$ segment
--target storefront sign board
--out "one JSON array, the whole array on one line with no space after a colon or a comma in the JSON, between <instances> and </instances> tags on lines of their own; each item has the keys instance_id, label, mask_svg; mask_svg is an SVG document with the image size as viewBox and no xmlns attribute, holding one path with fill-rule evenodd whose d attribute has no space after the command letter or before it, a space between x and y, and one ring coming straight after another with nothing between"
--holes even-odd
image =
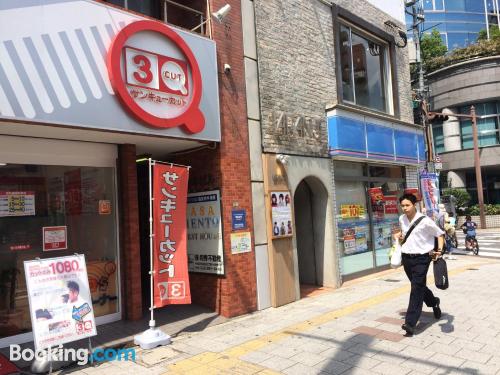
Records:
<instances>
[{"instance_id":1,"label":"storefront sign board","mask_svg":"<svg viewBox=\"0 0 500 375\"><path fill-rule=\"evenodd\" d=\"M231 233L231 253L234 254L238 254L248 252L252 251L251 250L251 233L249 232L239 232L235 233Z\"/></svg>"},{"instance_id":2,"label":"storefront sign board","mask_svg":"<svg viewBox=\"0 0 500 375\"><path fill-rule=\"evenodd\" d=\"M198 62L193 53L182 37L166 24L148 20L134 21L122 29L114 39L108 53L107 65L111 83L125 108L139 120L150 126L158 128L168 128L182 126L189 133L200 133L205 126L205 118L199 107L202 91L202 81ZM143 49L146 44L149 50Z\"/></svg>"},{"instance_id":3,"label":"storefront sign board","mask_svg":"<svg viewBox=\"0 0 500 375\"><path fill-rule=\"evenodd\" d=\"M67 226L55 226L51 227L42 227L43 237L43 251L47 251L62 250L67 249Z\"/></svg>"},{"instance_id":4,"label":"storefront sign board","mask_svg":"<svg viewBox=\"0 0 500 375\"><path fill-rule=\"evenodd\" d=\"M223 243L221 215L220 190L213 190L202 192L188 194L187 222L188 244L189 272L197 272L223 275L225 271L224 268Z\"/></svg>"},{"instance_id":5,"label":"storefront sign board","mask_svg":"<svg viewBox=\"0 0 500 375\"><path fill-rule=\"evenodd\" d=\"M186 209L189 168L168 164L154 163L153 167L153 225L154 229L153 248L153 262L154 306L156 308L171 304L191 304L188 269L186 226Z\"/></svg>"},{"instance_id":6,"label":"storefront sign board","mask_svg":"<svg viewBox=\"0 0 500 375\"><path fill-rule=\"evenodd\" d=\"M35 192L31 191L0 191L0 217L17 216L35 216Z\"/></svg>"},{"instance_id":7,"label":"storefront sign board","mask_svg":"<svg viewBox=\"0 0 500 375\"><path fill-rule=\"evenodd\" d=\"M272 222L272 232L273 238L291 237L293 234L291 200L291 196L289 191L271 191L269 195L270 197L271 214Z\"/></svg>"},{"instance_id":8,"label":"storefront sign board","mask_svg":"<svg viewBox=\"0 0 500 375\"><path fill-rule=\"evenodd\" d=\"M62 257L25 261L24 265L35 347L37 350L94 336L97 334L91 297L89 287L85 259L84 255L73 255Z\"/></svg>"},{"instance_id":9,"label":"storefront sign board","mask_svg":"<svg viewBox=\"0 0 500 375\"><path fill-rule=\"evenodd\" d=\"M19 40L31 41L28 55L21 46L14 45L5 56L5 62L13 66L20 66L20 74L8 75L0 85L8 87L36 87L33 95L26 99L16 90L0 97L0 117L73 127L114 131L139 135L144 134L197 140L220 141L220 118L218 73L215 41L195 33L189 32L101 2L64 0L40 0L35 4L28 0L3 0L0 22L3 26L0 42ZM47 53L44 43L36 43L39 39L56 48ZM24 56L26 61L19 65L17 56ZM53 68L41 77L35 72L45 72L49 66ZM30 66L34 74L22 67ZM40 14L40 6L47 11ZM67 53L67 47L75 53ZM166 108L170 113L164 116Z\"/></svg>"}]
</instances>

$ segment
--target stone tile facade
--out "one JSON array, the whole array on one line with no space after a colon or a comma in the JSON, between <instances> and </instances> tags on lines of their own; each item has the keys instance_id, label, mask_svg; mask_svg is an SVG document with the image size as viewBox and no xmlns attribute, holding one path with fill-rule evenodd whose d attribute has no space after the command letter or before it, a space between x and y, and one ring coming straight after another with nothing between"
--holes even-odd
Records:
<instances>
[{"instance_id":1,"label":"stone tile facade","mask_svg":"<svg viewBox=\"0 0 500 375\"><path fill-rule=\"evenodd\" d=\"M328 138L325 120L325 108L337 104L337 90L335 48L335 34L331 7L322 1L300 0L289 1L277 0L254 0L257 49L262 130L263 151L324 157L328 156ZM395 69L399 102L400 113L398 119L413 124L413 116L410 98L410 82L407 49L396 48ZM390 19L397 24L397 21L367 2L359 1L337 0L336 4L363 19L367 20L377 28L388 31L384 22ZM285 131L283 123L288 123Z\"/></svg>"}]
</instances>

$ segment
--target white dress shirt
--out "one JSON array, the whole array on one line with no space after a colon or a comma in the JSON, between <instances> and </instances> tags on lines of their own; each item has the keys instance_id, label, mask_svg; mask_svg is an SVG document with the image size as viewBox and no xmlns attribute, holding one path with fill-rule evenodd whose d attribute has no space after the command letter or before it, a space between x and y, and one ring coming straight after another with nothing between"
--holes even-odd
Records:
<instances>
[{"instance_id":1,"label":"white dress shirt","mask_svg":"<svg viewBox=\"0 0 500 375\"><path fill-rule=\"evenodd\" d=\"M439 228L432 219L426 216L420 221L412 231L406 242L402 246L402 253L411 254L424 254L429 252L434 249L435 238L444 235L444 231ZM411 222L410 222L405 214L400 216L399 221L403 236L405 236L412 224L420 217L425 216L418 211Z\"/></svg>"}]
</instances>

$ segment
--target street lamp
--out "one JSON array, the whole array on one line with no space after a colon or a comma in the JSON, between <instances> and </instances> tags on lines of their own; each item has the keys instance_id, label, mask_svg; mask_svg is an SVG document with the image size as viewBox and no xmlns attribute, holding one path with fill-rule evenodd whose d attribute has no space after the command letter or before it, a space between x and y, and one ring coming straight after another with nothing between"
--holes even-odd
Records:
<instances>
[{"instance_id":1,"label":"street lamp","mask_svg":"<svg viewBox=\"0 0 500 375\"><path fill-rule=\"evenodd\" d=\"M480 158L478 141L477 118L475 108L474 106L471 106L470 115L460 114L454 114L450 116L463 118L467 118L471 119L472 125L473 136L474 156L474 162L477 188L479 209L480 211L480 225L482 229L486 228L485 212L484 205L484 200L482 180L482 176L480 162ZM427 112L427 119L429 122L442 116L447 116L449 115L443 113L437 112Z\"/></svg>"}]
</instances>

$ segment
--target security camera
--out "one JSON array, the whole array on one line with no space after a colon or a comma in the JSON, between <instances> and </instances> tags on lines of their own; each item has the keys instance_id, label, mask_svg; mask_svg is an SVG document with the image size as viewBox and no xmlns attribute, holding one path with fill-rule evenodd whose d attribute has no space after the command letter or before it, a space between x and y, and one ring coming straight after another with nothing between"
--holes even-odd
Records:
<instances>
[{"instance_id":1,"label":"security camera","mask_svg":"<svg viewBox=\"0 0 500 375\"><path fill-rule=\"evenodd\" d=\"M287 155L279 154L276 156L276 160L281 164L284 166L286 166L288 163L289 156Z\"/></svg>"},{"instance_id":2,"label":"security camera","mask_svg":"<svg viewBox=\"0 0 500 375\"><path fill-rule=\"evenodd\" d=\"M231 66L229 64L225 63L224 66L224 73L226 73L226 74L230 72L231 70Z\"/></svg>"},{"instance_id":3,"label":"security camera","mask_svg":"<svg viewBox=\"0 0 500 375\"><path fill-rule=\"evenodd\" d=\"M416 1L417 0L405 0L404 3L405 7L409 7L415 5Z\"/></svg>"},{"instance_id":4,"label":"security camera","mask_svg":"<svg viewBox=\"0 0 500 375\"><path fill-rule=\"evenodd\" d=\"M222 23L224 19L230 11L231 7L229 4L226 4L216 12L212 13L212 16L220 23Z\"/></svg>"}]
</instances>

